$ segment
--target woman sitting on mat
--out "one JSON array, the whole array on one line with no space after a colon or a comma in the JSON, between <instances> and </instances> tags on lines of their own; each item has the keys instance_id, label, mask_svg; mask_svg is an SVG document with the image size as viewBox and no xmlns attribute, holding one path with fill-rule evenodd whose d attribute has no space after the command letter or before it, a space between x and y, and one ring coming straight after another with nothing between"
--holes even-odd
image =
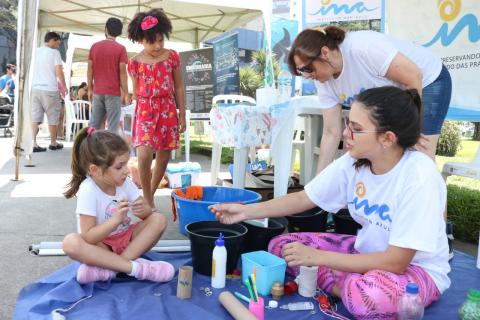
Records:
<instances>
[{"instance_id":1,"label":"woman sitting on mat","mask_svg":"<svg viewBox=\"0 0 480 320\"><path fill-rule=\"evenodd\" d=\"M154 212L142 197L142 193L128 176L129 172L127 165L129 158L129 148L126 143L119 135L103 130L96 131L92 128L83 128L75 138L72 155L72 177L68 189L64 194L66 198L77 196L77 207L76 212L79 216L80 234L68 234L63 241L63 249L69 257L82 263L77 272L77 282L82 283L111 280L119 271L141 280L149 280L159 282L170 281L174 275L174 267L167 262L146 260L139 257L152 248L157 242L166 228L167 223L165 217L159 213Z\"/></svg>"},{"instance_id":2,"label":"woman sitting on mat","mask_svg":"<svg viewBox=\"0 0 480 320\"><path fill-rule=\"evenodd\" d=\"M356 236L327 233L295 233L280 235L270 242L269 251L284 258L288 264L287 272L297 276L300 266L319 266L317 278L318 287L341 298L348 311L358 319L395 319L397 304L408 282L416 283L425 306L431 305L450 286L447 241L443 216L446 200L446 186L433 161L423 153L413 149L420 136L421 102L416 89L404 90L394 87L379 87L362 92L353 104L343 134L348 153L331 164L306 186L303 191L253 205L219 204L210 207L220 222L229 224L251 219L284 216L304 211L317 206L334 213L347 206L352 216L362 227Z\"/></svg>"}]
</instances>

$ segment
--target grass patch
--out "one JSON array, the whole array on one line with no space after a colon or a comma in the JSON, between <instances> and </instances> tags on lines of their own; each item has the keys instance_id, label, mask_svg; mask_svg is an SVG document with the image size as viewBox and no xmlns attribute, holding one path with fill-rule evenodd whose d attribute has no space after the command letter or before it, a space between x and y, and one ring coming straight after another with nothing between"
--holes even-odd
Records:
<instances>
[{"instance_id":1,"label":"grass patch","mask_svg":"<svg viewBox=\"0 0 480 320\"><path fill-rule=\"evenodd\" d=\"M477 243L480 229L480 180L457 176L448 176L447 183L447 205L448 219L452 221L454 225L454 235L458 239L472 243ZM440 172L446 162L459 162L463 163L472 161L480 144L480 141L475 141L465 139L461 141L461 148L454 157L436 156L436 162Z\"/></svg>"},{"instance_id":2,"label":"grass patch","mask_svg":"<svg viewBox=\"0 0 480 320\"><path fill-rule=\"evenodd\" d=\"M200 154L211 158L212 154L212 142L208 139L203 139L200 135L190 139L190 152L196 154ZM229 164L233 163L233 148L226 147L222 147L221 163L225 164ZM184 152L184 147L185 147L183 139L181 141L182 149Z\"/></svg>"}]
</instances>

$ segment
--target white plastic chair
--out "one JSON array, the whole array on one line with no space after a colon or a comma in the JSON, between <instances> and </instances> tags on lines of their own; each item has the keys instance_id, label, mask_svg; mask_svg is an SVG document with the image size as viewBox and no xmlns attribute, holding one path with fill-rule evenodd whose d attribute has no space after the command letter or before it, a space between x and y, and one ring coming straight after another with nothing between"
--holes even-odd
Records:
<instances>
[{"instance_id":1,"label":"white plastic chair","mask_svg":"<svg viewBox=\"0 0 480 320\"><path fill-rule=\"evenodd\" d=\"M82 127L87 127L88 125L91 109L91 104L87 101L79 100L71 101L68 94L65 98L65 119L66 137L66 141L70 142L73 135L74 136L79 129L81 124Z\"/></svg>"},{"instance_id":2,"label":"white plastic chair","mask_svg":"<svg viewBox=\"0 0 480 320\"><path fill-rule=\"evenodd\" d=\"M239 182L240 179L244 182L246 171L246 167L248 159L247 152L248 149L242 148L244 149L235 149L234 154L234 175L233 179L234 187L237 187L239 185L245 185ZM216 185L217 183L218 176L220 165L222 145L213 142L212 147L211 178L211 185ZM217 95L212 98L212 104L223 103L228 104L232 104L244 102L250 103L255 105L256 101L251 97L239 95ZM250 149L250 156L253 160L255 157L255 146ZM234 178L239 177L236 179Z\"/></svg>"},{"instance_id":3,"label":"white plastic chair","mask_svg":"<svg viewBox=\"0 0 480 320\"><path fill-rule=\"evenodd\" d=\"M448 176L453 175L467 177L480 180L480 145L477 150L475 158L471 162L467 163L451 162L445 163L442 169L442 175L446 181Z\"/></svg>"}]
</instances>

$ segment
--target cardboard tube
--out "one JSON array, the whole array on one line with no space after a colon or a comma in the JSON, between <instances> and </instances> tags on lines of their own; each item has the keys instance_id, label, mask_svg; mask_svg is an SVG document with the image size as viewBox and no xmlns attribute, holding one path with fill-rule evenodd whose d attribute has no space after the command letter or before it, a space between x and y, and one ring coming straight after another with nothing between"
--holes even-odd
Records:
<instances>
[{"instance_id":1,"label":"cardboard tube","mask_svg":"<svg viewBox=\"0 0 480 320\"><path fill-rule=\"evenodd\" d=\"M192 281L193 267L191 266L181 266L179 269L178 277L177 292L177 297L181 299L187 299L191 298L192 286Z\"/></svg>"},{"instance_id":2,"label":"cardboard tube","mask_svg":"<svg viewBox=\"0 0 480 320\"><path fill-rule=\"evenodd\" d=\"M258 320L238 299L228 291L223 291L219 296L219 301L222 305L229 313L235 320Z\"/></svg>"}]
</instances>

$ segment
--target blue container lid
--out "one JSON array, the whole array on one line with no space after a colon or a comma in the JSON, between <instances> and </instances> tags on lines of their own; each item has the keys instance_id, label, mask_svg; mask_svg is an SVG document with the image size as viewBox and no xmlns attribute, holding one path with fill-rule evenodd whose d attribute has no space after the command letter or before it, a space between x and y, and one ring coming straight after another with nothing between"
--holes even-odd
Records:
<instances>
[{"instance_id":1,"label":"blue container lid","mask_svg":"<svg viewBox=\"0 0 480 320\"><path fill-rule=\"evenodd\" d=\"M406 292L412 294L418 294L418 286L414 283L408 283L408 285L406 287Z\"/></svg>"},{"instance_id":2,"label":"blue container lid","mask_svg":"<svg viewBox=\"0 0 480 320\"><path fill-rule=\"evenodd\" d=\"M215 242L215 245L220 247L224 246L224 238L222 233L220 233L219 236Z\"/></svg>"}]
</instances>

